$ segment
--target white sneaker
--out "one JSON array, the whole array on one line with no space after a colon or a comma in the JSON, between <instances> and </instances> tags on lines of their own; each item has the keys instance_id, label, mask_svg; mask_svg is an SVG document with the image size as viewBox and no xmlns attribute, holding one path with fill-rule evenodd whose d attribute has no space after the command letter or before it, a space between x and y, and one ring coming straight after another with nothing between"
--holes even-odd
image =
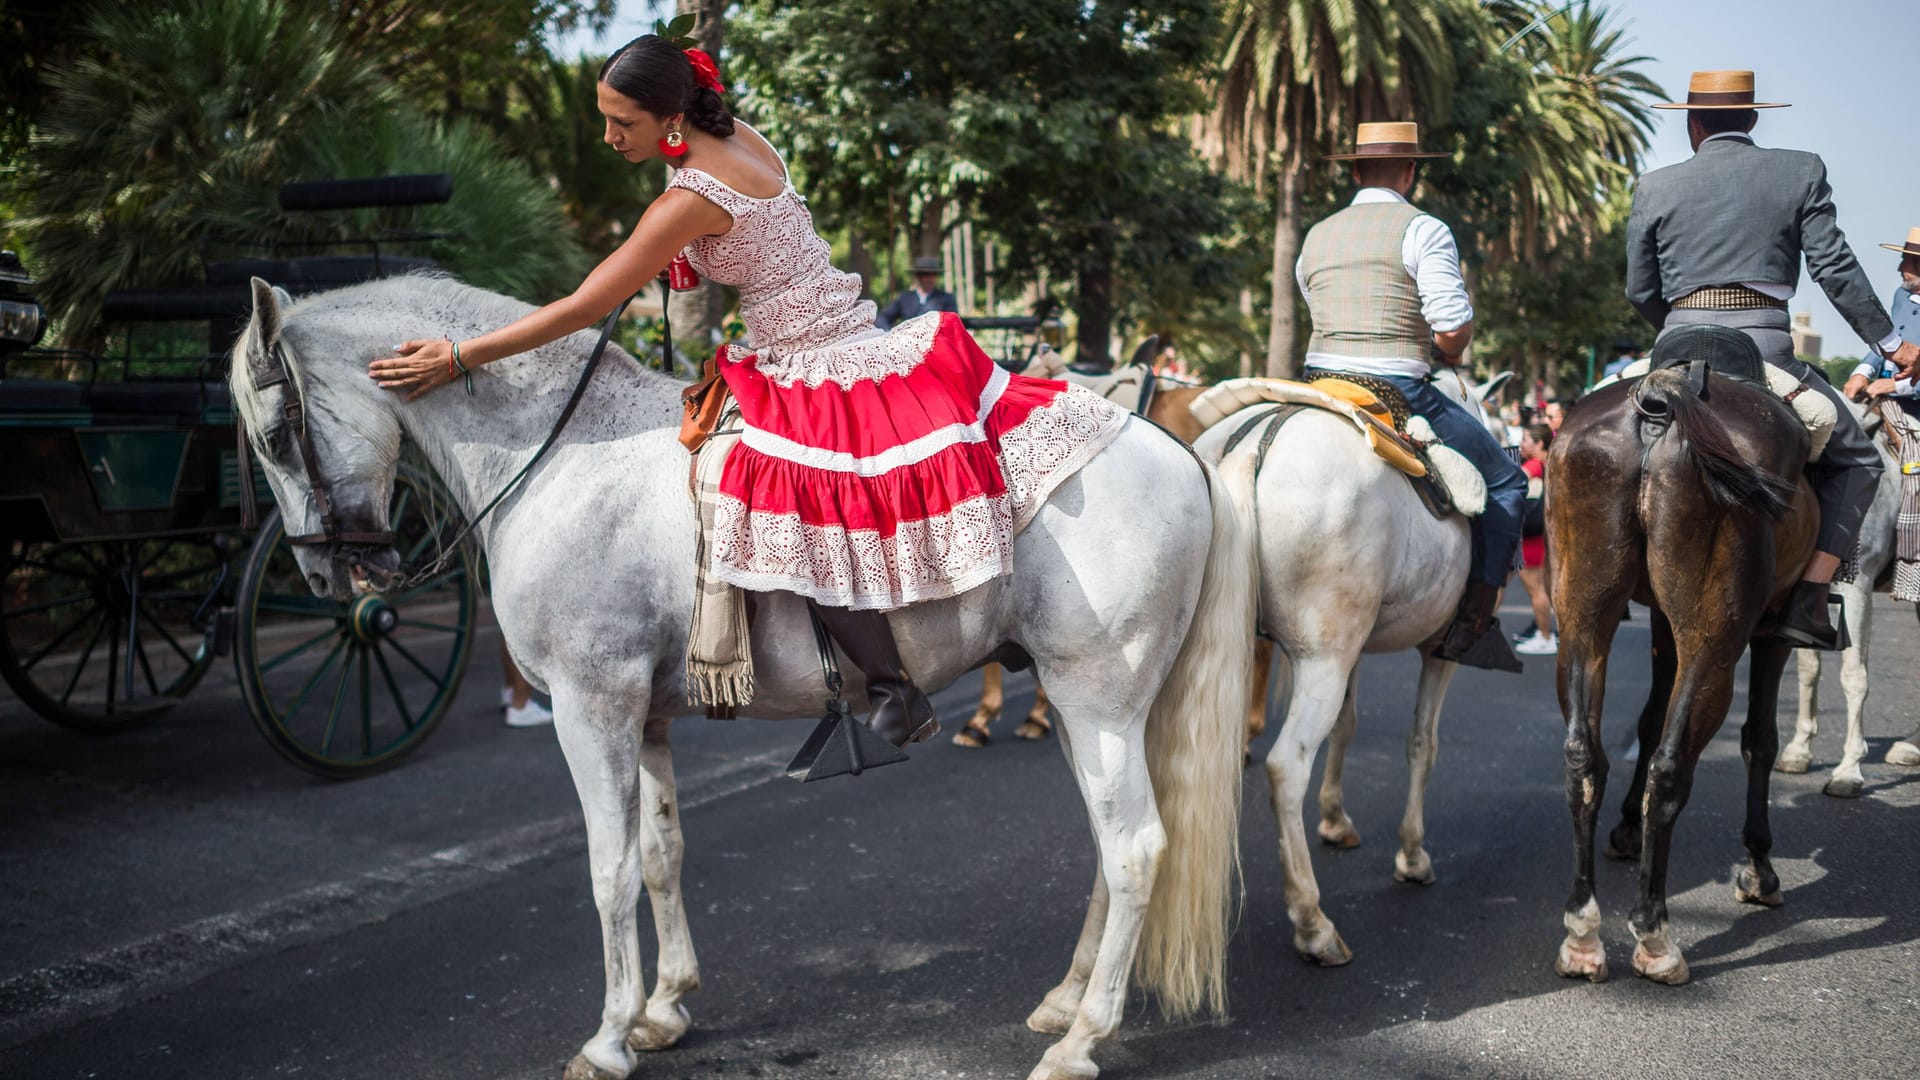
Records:
<instances>
[{"instance_id":1,"label":"white sneaker","mask_svg":"<svg viewBox=\"0 0 1920 1080\"><path fill-rule=\"evenodd\" d=\"M500 704L503 709L510 709L512 705L513 692L510 688L503 686L500 692Z\"/></svg>"},{"instance_id":2,"label":"white sneaker","mask_svg":"<svg viewBox=\"0 0 1920 1080\"><path fill-rule=\"evenodd\" d=\"M510 727L525 728L549 725L555 721L552 711L531 697L525 706L519 708L507 707L505 723Z\"/></svg>"},{"instance_id":3,"label":"white sneaker","mask_svg":"<svg viewBox=\"0 0 1920 1080\"><path fill-rule=\"evenodd\" d=\"M1527 655L1555 655L1557 651L1557 637L1537 633L1515 645L1513 650L1517 653Z\"/></svg>"}]
</instances>

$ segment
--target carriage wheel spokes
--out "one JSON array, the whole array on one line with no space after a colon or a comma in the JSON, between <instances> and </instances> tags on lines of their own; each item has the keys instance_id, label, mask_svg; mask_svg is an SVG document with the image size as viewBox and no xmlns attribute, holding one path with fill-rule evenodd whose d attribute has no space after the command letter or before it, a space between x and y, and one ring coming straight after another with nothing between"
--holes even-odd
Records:
<instances>
[{"instance_id":1,"label":"carriage wheel spokes","mask_svg":"<svg viewBox=\"0 0 1920 1080\"><path fill-rule=\"evenodd\" d=\"M365 592L346 602L313 596L276 513L265 524L240 579L236 652L241 684L257 726L278 752L304 769L329 778L346 778L386 768L420 744L449 709L471 650L478 597L469 551L458 551L442 573L409 590L389 595ZM447 500L428 473L403 465L388 515L402 557L435 551L459 526L440 512Z\"/></svg>"},{"instance_id":2,"label":"carriage wheel spokes","mask_svg":"<svg viewBox=\"0 0 1920 1080\"><path fill-rule=\"evenodd\" d=\"M210 535L119 541L59 542L10 541L0 553L0 675L23 703L38 714L69 727L96 732L117 730L149 720L177 704L205 673L212 659L200 618L223 579L226 564L225 537Z\"/></svg>"}]
</instances>

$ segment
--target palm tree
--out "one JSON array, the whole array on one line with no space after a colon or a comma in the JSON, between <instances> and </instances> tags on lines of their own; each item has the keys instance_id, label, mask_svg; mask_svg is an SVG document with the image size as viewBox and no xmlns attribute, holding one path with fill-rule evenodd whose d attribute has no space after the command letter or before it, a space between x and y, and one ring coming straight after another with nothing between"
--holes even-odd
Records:
<instances>
[{"instance_id":1,"label":"palm tree","mask_svg":"<svg viewBox=\"0 0 1920 1080\"><path fill-rule=\"evenodd\" d=\"M1356 121L1411 113L1416 102L1430 124L1444 112L1454 75L1453 53L1447 41L1448 24L1468 0L1229 0L1225 12L1227 40L1213 111L1200 119L1197 143L1210 150L1231 175L1263 192L1270 180L1275 209L1271 306L1266 373L1282 377L1297 374L1293 265L1300 249L1309 166L1349 138Z\"/></svg>"},{"instance_id":2,"label":"palm tree","mask_svg":"<svg viewBox=\"0 0 1920 1080\"><path fill-rule=\"evenodd\" d=\"M1607 210L1637 174L1652 131L1652 102L1665 99L1665 92L1639 67L1652 61L1643 55L1624 56L1623 30L1612 25L1611 12L1586 0L1554 10L1536 3L1535 31L1515 41L1534 73L1527 114L1532 123L1515 145L1524 175L1516 191L1514 247L1519 258L1533 261L1565 236L1607 225Z\"/></svg>"}]
</instances>

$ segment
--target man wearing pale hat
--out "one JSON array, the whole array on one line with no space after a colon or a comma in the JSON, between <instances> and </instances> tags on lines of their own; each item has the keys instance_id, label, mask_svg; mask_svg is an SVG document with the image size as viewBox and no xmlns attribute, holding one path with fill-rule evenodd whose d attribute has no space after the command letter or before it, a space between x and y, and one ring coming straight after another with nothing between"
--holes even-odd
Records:
<instances>
[{"instance_id":1,"label":"man wearing pale hat","mask_svg":"<svg viewBox=\"0 0 1920 1080\"><path fill-rule=\"evenodd\" d=\"M1839 418L1822 458L1809 469L1822 512L1816 548L1775 634L1800 647L1833 649L1839 640L1828 613L1829 584L1842 559L1850 557L1881 472L1880 454L1823 375L1794 357L1787 307L1796 287L1803 254L1811 275L1860 338L1904 368L1920 362L1920 348L1900 340L1839 228L1824 163L1813 153L1757 147L1750 136L1760 110L1787 106L1756 101L1752 71L1694 72L1687 101L1654 106L1687 111L1693 158L1641 177L1628 224L1627 298L1661 332L1684 325L1711 324L1739 329L1754 339L1764 358L1832 399Z\"/></svg>"},{"instance_id":2,"label":"man wearing pale hat","mask_svg":"<svg viewBox=\"0 0 1920 1080\"><path fill-rule=\"evenodd\" d=\"M958 312L957 300L952 294L939 288L942 266L940 258L929 256L915 258L912 267L915 287L902 292L879 313L877 324L881 329L887 329L930 311Z\"/></svg>"},{"instance_id":3,"label":"man wearing pale hat","mask_svg":"<svg viewBox=\"0 0 1920 1080\"><path fill-rule=\"evenodd\" d=\"M1920 343L1920 226L1910 229L1905 245L1885 244L1878 245L1902 255L1898 269L1901 280L1889 303L1889 315L1898 336L1905 342ZM1876 355L1862 361L1848 380L1843 391L1849 398L1893 397L1908 415L1920 415L1920 385L1888 359Z\"/></svg>"},{"instance_id":4,"label":"man wearing pale hat","mask_svg":"<svg viewBox=\"0 0 1920 1080\"><path fill-rule=\"evenodd\" d=\"M1473 334L1473 313L1453 235L1445 224L1413 207L1406 198L1416 181L1416 160L1445 155L1419 151L1417 123L1359 124L1355 150L1329 159L1352 162L1353 178L1360 188L1350 205L1314 226L1304 239L1295 275L1311 312L1313 331L1305 361L1310 377L1324 373L1386 382L1402 394L1412 412L1425 418L1441 441L1473 462L1486 479L1489 495L1485 512L1471 519L1473 552L1470 575L1457 616L1434 653L1439 658L1504 670L1521 669L1494 616L1520 540L1527 479L1476 416L1427 383L1433 362L1457 366Z\"/></svg>"}]
</instances>

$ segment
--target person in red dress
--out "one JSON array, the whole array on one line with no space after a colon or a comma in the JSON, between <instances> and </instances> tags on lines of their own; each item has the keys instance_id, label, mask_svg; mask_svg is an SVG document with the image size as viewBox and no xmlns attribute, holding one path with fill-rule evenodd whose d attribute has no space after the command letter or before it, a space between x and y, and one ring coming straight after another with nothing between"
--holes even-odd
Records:
<instances>
[{"instance_id":1,"label":"person in red dress","mask_svg":"<svg viewBox=\"0 0 1920 1080\"><path fill-rule=\"evenodd\" d=\"M1520 578L1530 597L1534 620L1534 631L1514 644L1516 653L1534 655L1554 655L1557 651L1557 637L1554 633L1546 569L1546 542L1543 519L1539 513L1545 493L1547 452L1555 436L1554 428L1547 423L1534 423L1525 429L1520 446L1522 471L1528 476L1527 512L1523 517Z\"/></svg>"},{"instance_id":2,"label":"person in red dress","mask_svg":"<svg viewBox=\"0 0 1920 1080\"><path fill-rule=\"evenodd\" d=\"M382 385L416 394L450 383L459 366L471 369L575 333L651 282L681 253L701 276L738 288L747 346L722 346L716 364L741 409L744 433L725 463L713 528L711 574L744 589L793 591L809 599L834 638L867 676L874 729L897 745L930 737L939 729L933 708L903 667L884 611L957 595L1012 571L1013 539L1057 485L1119 435L1126 413L1077 386L1007 374L990 360L952 312L930 312L882 331L859 276L838 271L776 149L727 110L718 70L706 54L648 34L616 50L601 69L596 102L606 121L604 141L631 163L665 160L674 176L625 241L572 294L496 331L462 342L411 340L369 370Z\"/></svg>"}]
</instances>

